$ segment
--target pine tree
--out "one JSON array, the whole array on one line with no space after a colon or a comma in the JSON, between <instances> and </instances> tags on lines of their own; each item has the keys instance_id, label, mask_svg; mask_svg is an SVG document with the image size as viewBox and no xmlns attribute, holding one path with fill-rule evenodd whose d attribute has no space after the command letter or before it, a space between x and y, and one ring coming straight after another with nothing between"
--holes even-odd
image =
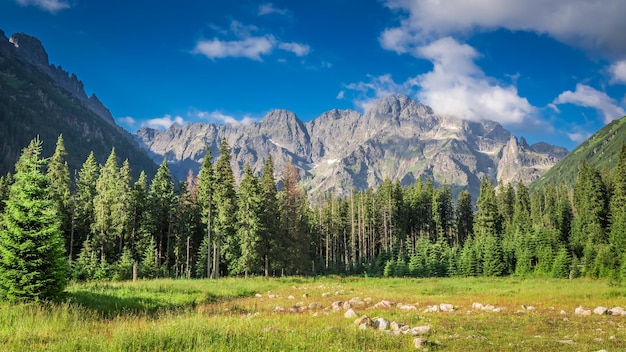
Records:
<instances>
[{"instance_id":1,"label":"pine tree","mask_svg":"<svg viewBox=\"0 0 626 352\"><path fill-rule=\"evenodd\" d=\"M572 263L571 257L569 252L566 247L561 247L558 251L554 260L551 273L553 278L568 278L570 270Z\"/></svg>"},{"instance_id":2,"label":"pine tree","mask_svg":"<svg viewBox=\"0 0 626 352\"><path fill-rule=\"evenodd\" d=\"M283 226L283 230L286 237L285 268L289 274L304 274L308 272L310 255L309 254L310 246L306 211L308 206L298 185L298 176L296 167L290 163L286 163L283 178L283 188L280 194L281 206L281 217Z\"/></svg>"},{"instance_id":3,"label":"pine tree","mask_svg":"<svg viewBox=\"0 0 626 352\"><path fill-rule=\"evenodd\" d=\"M238 195L237 220L237 235L241 252L239 259L238 257L237 273L252 274L260 272L261 264L260 245L261 239L261 235L265 230L262 225L261 192L258 178L252 172L250 165L247 163L244 169L244 174L240 184Z\"/></svg>"},{"instance_id":4,"label":"pine tree","mask_svg":"<svg viewBox=\"0 0 626 352\"><path fill-rule=\"evenodd\" d=\"M262 209L261 220L262 226L264 230L261 234L260 250L260 254L262 258L264 267L264 274L267 278L271 272L272 264L282 251L280 237L280 215L277 194L276 182L274 176L274 168L272 156L270 154L265 163L261 180L261 211Z\"/></svg>"},{"instance_id":5,"label":"pine tree","mask_svg":"<svg viewBox=\"0 0 626 352\"><path fill-rule=\"evenodd\" d=\"M614 250L618 254L618 258L621 258L626 251L626 143L622 143L620 151L617 165L613 173L615 183L612 197L610 203L611 222L610 243Z\"/></svg>"},{"instance_id":6,"label":"pine tree","mask_svg":"<svg viewBox=\"0 0 626 352\"><path fill-rule=\"evenodd\" d=\"M216 235L215 265L214 263L215 278L219 278L219 264L223 255L227 263L229 269L239 256L239 248L237 239L235 226L236 220L236 203L237 203L234 177L231 165L231 159L230 148L225 138L223 138L220 148L220 156L216 162L214 171L215 175L214 179L213 200L216 208L214 224Z\"/></svg>"},{"instance_id":7,"label":"pine tree","mask_svg":"<svg viewBox=\"0 0 626 352\"><path fill-rule=\"evenodd\" d=\"M120 183L121 178L116 155L114 148L110 154L105 164L100 171L100 175L96 183L96 194L94 200L94 221L91 226L92 234L92 241L94 248L98 248L100 252L101 261L108 261L113 262L115 255L114 251L116 242L123 234L124 228L122 220L125 216L121 202L122 197Z\"/></svg>"},{"instance_id":8,"label":"pine tree","mask_svg":"<svg viewBox=\"0 0 626 352\"><path fill-rule=\"evenodd\" d=\"M171 240L173 220L173 210L175 202L174 187L171 174L166 159L164 159L151 183L148 195L148 228L154 240L156 248L156 267L160 268L163 266L166 271L170 268L172 256Z\"/></svg>"},{"instance_id":9,"label":"pine tree","mask_svg":"<svg viewBox=\"0 0 626 352\"><path fill-rule=\"evenodd\" d=\"M94 205L94 201L96 194L96 185L99 175L98 166L92 151L83 164L76 180L76 190L74 198L73 230L70 239L68 248L69 256L72 260L80 252L86 241L90 240L91 226L94 222L95 214Z\"/></svg>"},{"instance_id":10,"label":"pine tree","mask_svg":"<svg viewBox=\"0 0 626 352\"><path fill-rule=\"evenodd\" d=\"M57 212L61 220L61 226L66 244L70 242L72 227L72 204L70 192L70 176L68 166L65 158L67 155L62 135L59 135L53 156L49 160L46 172L50 181L51 190L57 207Z\"/></svg>"},{"instance_id":11,"label":"pine tree","mask_svg":"<svg viewBox=\"0 0 626 352\"><path fill-rule=\"evenodd\" d=\"M60 298L66 286L68 270L62 235L61 223L48 178L44 171L46 160L40 157L42 144L38 138L33 140L23 152L16 165L15 181L11 187L0 229L0 297L11 302L20 301L37 301L54 300Z\"/></svg>"},{"instance_id":12,"label":"pine tree","mask_svg":"<svg viewBox=\"0 0 626 352\"><path fill-rule=\"evenodd\" d=\"M453 247L462 247L467 239L473 232L473 215L472 200L469 191L465 190L459 194L457 202L456 216L457 228L457 234L456 239L453 243Z\"/></svg>"},{"instance_id":13,"label":"pine tree","mask_svg":"<svg viewBox=\"0 0 626 352\"><path fill-rule=\"evenodd\" d=\"M501 246L498 240L495 235L488 235L482 239L482 266L484 276L502 276L505 272L505 265L503 259L503 255Z\"/></svg>"},{"instance_id":14,"label":"pine tree","mask_svg":"<svg viewBox=\"0 0 626 352\"><path fill-rule=\"evenodd\" d=\"M199 253L204 253L204 263L197 262L197 273L198 277L211 277L211 257L212 241L211 237L212 229L212 221L214 209L213 200L214 176L214 172L212 162L212 155L210 150L207 146L205 149L206 153L203 160L197 183L197 200L203 225L206 230L206 235L202 242L202 246L206 246L206 248L201 248ZM204 268L204 275L199 275L199 268Z\"/></svg>"},{"instance_id":15,"label":"pine tree","mask_svg":"<svg viewBox=\"0 0 626 352\"><path fill-rule=\"evenodd\" d=\"M474 218L474 231L479 236L485 236L489 235L494 236L499 236L501 228L501 220L499 212L494 188L490 180L484 178L481 180L480 193L477 203L477 211Z\"/></svg>"}]
</instances>

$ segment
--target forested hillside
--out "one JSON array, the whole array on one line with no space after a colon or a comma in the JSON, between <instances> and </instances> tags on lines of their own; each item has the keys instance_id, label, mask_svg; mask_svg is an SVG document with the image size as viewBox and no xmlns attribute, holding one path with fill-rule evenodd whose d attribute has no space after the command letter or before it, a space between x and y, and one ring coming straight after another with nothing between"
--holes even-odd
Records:
<instances>
[{"instance_id":1,"label":"forested hillside","mask_svg":"<svg viewBox=\"0 0 626 352\"><path fill-rule=\"evenodd\" d=\"M139 277L218 277L224 275L288 275L359 274L393 276L463 276L544 275L558 277L584 276L617 278L626 276L626 148L623 144L617 165L609 172L602 174L589 163L582 164L572 188L550 184L531 193L524 183L502 185L497 191L490 180L483 178L475 209L468 191L464 191L454 201L449 184L434 188L430 180L419 180L406 188L398 181L386 180L381 187L351 194L342 198L329 194L310 200L297 184L297 173L294 165L286 165L279 180L274 179L273 161L269 158L261 175L253 174L250 167L246 167L243 179L237 188L230 162L231 154L228 144L223 139L217 160L208 153L198 177L190 174L185 182L175 183L165 160L150 181L143 172L135 181L131 176L132 165L125 161L121 166L114 150L101 167L91 154L83 164L74 183L65 164L64 140L60 139L47 167L64 233L67 253L72 263L72 277L78 280L105 279L131 279L134 267ZM12 179L7 176L1 178L0 197L6 200Z\"/></svg>"}]
</instances>

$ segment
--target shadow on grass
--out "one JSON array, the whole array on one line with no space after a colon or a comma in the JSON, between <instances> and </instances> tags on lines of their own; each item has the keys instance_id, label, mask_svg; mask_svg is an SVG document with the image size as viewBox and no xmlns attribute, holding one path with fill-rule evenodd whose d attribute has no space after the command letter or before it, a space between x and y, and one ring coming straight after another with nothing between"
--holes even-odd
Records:
<instances>
[{"instance_id":1,"label":"shadow on grass","mask_svg":"<svg viewBox=\"0 0 626 352\"><path fill-rule=\"evenodd\" d=\"M199 297L186 297L187 299L172 300L165 297L147 297L138 295L136 296L122 297L112 294L95 292L83 290L68 293L68 303L75 305L98 314L100 317L108 319L123 316L153 316L166 311L175 311L180 310L195 309L196 305L216 302L218 297L209 293L205 293Z\"/></svg>"}]
</instances>

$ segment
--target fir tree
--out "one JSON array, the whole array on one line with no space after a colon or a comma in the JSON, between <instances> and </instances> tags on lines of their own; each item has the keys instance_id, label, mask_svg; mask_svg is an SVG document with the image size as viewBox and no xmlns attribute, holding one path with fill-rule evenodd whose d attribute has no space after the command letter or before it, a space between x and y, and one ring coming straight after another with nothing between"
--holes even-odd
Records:
<instances>
[{"instance_id":1,"label":"fir tree","mask_svg":"<svg viewBox=\"0 0 626 352\"><path fill-rule=\"evenodd\" d=\"M246 164L244 170L244 174L240 184L238 195L237 220L237 235L241 252L239 259L238 257L237 273L244 273L246 277L251 273L256 273L260 271L261 265L260 247L261 235L265 230L262 225L261 219L262 215L261 192L258 178L252 172L250 165Z\"/></svg>"},{"instance_id":2,"label":"fir tree","mask_svg":"<svg viewBox=\"0 0 626 352\"><path fill-rule=\"evenodd\" d=\"M463 246L466 240L473 232L473 217L472 200L469 191L465 190L459 194L457 204L456 213L457 231L457 235L456 239L453 243L453 247L458 246Z\"/></svg>"},{"instance_id":3,"label":"fir tree","mask_svg":"<svg viewBox=\"0 0 626 352\"><path fill-rule=\"evenodd\" d=\"M220 148L220 156L216 162L213 193L213 200L216 208L214 225L216 234L216 246L214 263L215 278L219 278L219 264L223 255L229 265L235 262L239 255L239 248L237 239L235 226L236 220L236 200L235 182L231 164L231 159L230 148L225 138L223 138Z\"/></svg>"},{"instance_id":4,"label":"fir tree","mask_svg":"<svg viewBox=\"0 0 626 352\"><path fill-rule=\"evenodd\" d=\"M23 152L16 165L15 181L11 187L0 229L0 297L11 302L20 301L39 301L52 300L60 298L66 286L68 270L62 235L61 223L48 178L44 171L46 160L40 157L43 143L38 139L33 139Z\"/></svg>"},{"instance_id":5,"label":"fir tree","mask_svg":"<svg viewBox=\"0 0 626 352\"><path fill-rule=\"evenodd\" d=\"M172 251L170 245L173 217L173 210L175 202L174 187L171 174L166 159L164 159L151 183L148 195L148 230L152 235L156 249L156 267L164 266L166 271L169 268Z\"/></svg>"},{"instance_id":6,"label":"fir tree","mask_svg":"<svg viewBox=\"0 0 626 352\"><path fill-rule=\"evenodd\" d=\"M613 172L614 184L613 195L610 202L611 220L610 243L619 257L623 257L623 254L626 253L626 143L622 143L620 151L617 165Z\"/></svg>"},{"instance_id":7,"label":"fir tree","mask_svg":"<svg viewBox=\"0 0 626 352\"><path fill-rule=\"evenodd\" d=\"M47 174L49 179L52 192L57 208L57 212L61 220L61 225L65 242L69 244L72 230L72 208L70 190L70 176L68 166L65 158L67 155L62 135L59 135L53 156L49 160L47 168Z\"/></svg>"},{"instance_id":8,"label":"fir tree","mask_svg":"<svg viewBox=\"0 0 626 352\"><path fill-rule=\"evenodd\" d=\"M272 156L270 154L265 163L261 180L261 211L261 222L264 230L261 234L260 253L263 261L264 273L266 277L270 276L272 264L277 256L281 254L281 242L279 237L280 233L280 215L277 194L276 182L274 176L274 168Z\"/></svg>"},{"instance_id":9,"label":"fir tree","mask_svg":"<svg viewBox=\"0 0 626 352\"><path fill-rule=\"evenodd\" d=\"M197 200L202 222L206 231L206 236L202 242L202 246L206 246L206 248L201 248L199 253L204 253L204 257L205 263L197 262L197 273L198 277L211 277L211 250L212 241L211 237L212 227L212 220L214 209L213 202L214 172L212 162L212 155L210 150L207 146L205 149L206 153L203 160L197 183ZM200 268L204 269L204 275L198 275Z\"/></svg>"},{"instance_id":10,"label":"fir tree","mask_svg":"<svg viewBox=\"0 0 626 352\"><path fill-rule=\"evenodd\" d=\"M121 178L116 155L113 148L105 164L100 171L100 175L96 183L96 194L94 200L94 212L95 216L92 225L92 242L95 248L99 248L101 260L108 260L113 261L116 240L122 236L124 229L122 220L124 216L121 201L122 197L120 183Z\"/></svg>"},{"instance_id":11,"label":"fir tree","mask_svg":"<svg viewBox=\"0 0 626 352\"><path fill-rule=\"evenodd\" d=\"M96 194L96 185L99 175L98 166L92 151L84 162L76 180L76 190L74 198L73 230L70 239L68 248L69 256L72 260L79 253L85 242L89 240L91 232L91 226L94 222L95 214L94 205L94 201Z\"/></svg>"}]
</instances>

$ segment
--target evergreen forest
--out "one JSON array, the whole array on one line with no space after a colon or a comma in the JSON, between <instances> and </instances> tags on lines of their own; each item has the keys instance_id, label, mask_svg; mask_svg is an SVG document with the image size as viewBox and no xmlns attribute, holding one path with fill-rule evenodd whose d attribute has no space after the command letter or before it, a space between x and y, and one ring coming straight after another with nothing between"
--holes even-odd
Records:
<instances>
[{"instance_id":1,"label":"evergreen forest","mask_svg":"<svg viewBox=\"0 0 626 352\"><path fill-rule=\"evenodd\" d=\"M573 185L549 184L531 193L525 183L494 185L494 180L482 179L479 198L473 201L468 191L462 191L455 201L449 184L434 186L431 180L418 180L410 186L401 186L399 181L386 180L377 188L351 192L351 196L340 198L330 193L311 198L299 187L297 167L289 164L276 172L270 155L261 175L254 174L248 165L238 185L231 167L231 153L226 140L222 140L219 157L214 160L208 149L198 176L191 173L183 182L174 181L165 159L151 180L142 171L136 180L128 161L119 161L114 148L102 165L90 154L76 173L71 174L65 159L67 153L60 135L53 156L40 158L41 142L33 141L24 151L14 173L0 177L0 280L3 297L29 295L5 285L8 277L15 277L9 258L24 260L29 258L16 253L21 238L30 238L21 228L32 228L38 222L43 230L29 236L40 241L37 248L49 247L44 254L29 252L34 279L55 282L40 294L55 296L66 280L127 280L139 278L218 278L222 276L353 275L399 277L494 276L546 276L565 278L583 276L616 280L626 279L626 145L622 145L617 166L599 171L583 160ZM44 205L21 204L27 194ZM26 211L33 207L42 211Z\"/></svg>"}]
</instances>

